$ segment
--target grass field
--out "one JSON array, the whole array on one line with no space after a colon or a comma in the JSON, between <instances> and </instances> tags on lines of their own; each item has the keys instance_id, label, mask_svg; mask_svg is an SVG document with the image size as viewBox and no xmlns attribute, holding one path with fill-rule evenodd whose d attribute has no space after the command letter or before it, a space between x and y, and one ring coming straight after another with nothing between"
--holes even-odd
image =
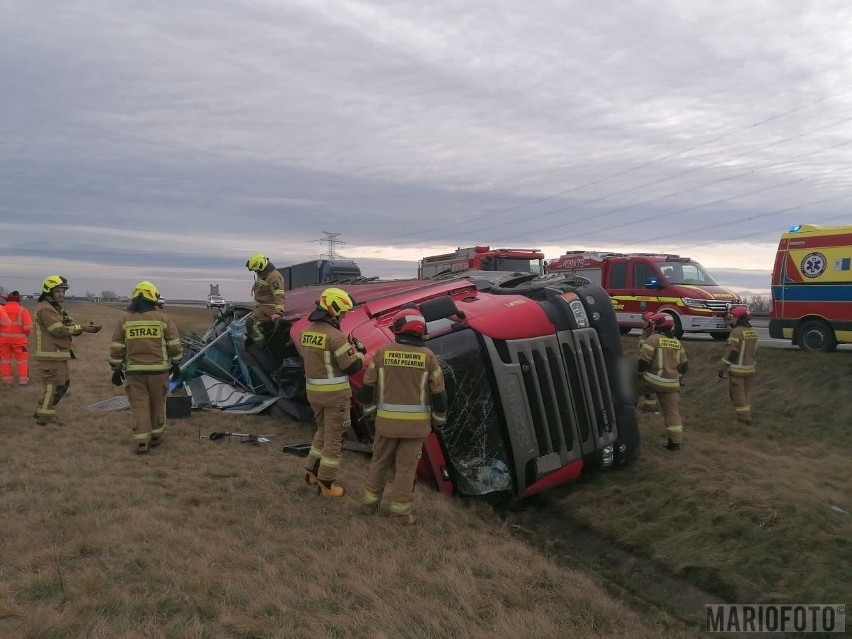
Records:
<instances>
[{"instance_id":1,"label":"grass field","mask_svg":"<svg viewBox=\"0 0 852 639\"><path fill-rule=\"evenodd\" d=\"M309 440L311 428L294 422L210 411L168 424L166 444L145 457L130 454L128 412L89 412L85 406L121 393L109 382L108 347L119 308L95 304L68 305L75 320L104 322L105 331L76 338L70 393L59 407L68 427L37 427L31 417L40 387L0 389L2 499L0 566L0 637L373 637L631 637L698 636L699 622L645 581L640 584L572 546L567 522L584 527L644 564L727 601L836 602L848 598L850 566L850 407L844 403L852 361L846 354L822 355L763 351L754 399L756 422L750 429L735 425L723 382L714 377L720 344L687 344L692 365L683 396L686 421L685 448L678 456L662 451L663 429L660 417L643 418L646 448L638 464L550 492L511 513L498 513L482 502L444 499L424 486L417 487L417 527L397 527L385 516L363 516L357 508L369 460L347 452L339 480L350 492L340 501L321 501L301 480L302 459L281 454L281 445ZM214 314L205 308L167 308L184 332L203 332ZM273 443L256 445L198 439L214 429L268 434Z\"/></svg>"}]
</instances>

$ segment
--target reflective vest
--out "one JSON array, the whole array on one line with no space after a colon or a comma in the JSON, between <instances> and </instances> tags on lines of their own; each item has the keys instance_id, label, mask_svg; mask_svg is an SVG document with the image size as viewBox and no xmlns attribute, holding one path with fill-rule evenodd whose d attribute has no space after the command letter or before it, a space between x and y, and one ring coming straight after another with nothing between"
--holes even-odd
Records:
<instances>
[{"instance_id":1,"label":"reflective vest","mask_svg":"<svg viewBox=\"0 0 852 639\"><path fill-rule=\"evenodd\" d=\"M29 311L17 302L8 302L3 309L9 321L4 323L0 318L0 340L10 344L19 345L23 345L27 344L27 336L33 332L33 324L31 315Z\"/></svg>"}]
</instances>

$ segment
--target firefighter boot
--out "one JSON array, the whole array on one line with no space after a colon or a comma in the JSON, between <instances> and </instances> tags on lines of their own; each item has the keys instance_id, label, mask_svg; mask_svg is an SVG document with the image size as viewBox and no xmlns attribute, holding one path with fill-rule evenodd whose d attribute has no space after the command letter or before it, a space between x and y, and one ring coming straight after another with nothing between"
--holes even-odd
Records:
<instances>
[{"instance_id":1,"label":"firefighter boot","mask_svg":"<svg viewBox=\"0 0 852 639\"><path fill-rule=\"evenodd\" d=\"M332 498L342 497L345 493L345 489L341 486L335 484L334 480L318 480L317 487L318 494L323 497Z\"/></svg>"},{"instance_id":2,"label":"firefighter boot","mask_svg":"<svg viewBox=\"0 0 852 639\"><path fill-rule=\"evenodd\" d=\"M663 445L663 448L669 451L679 451L681 448L681 444L673 441L669 439L665 445Z\"/></svg>"},{"instance_id":3,"label":"firefighter boot","mask_svg":"<svg viewBox=\"0 0 852 639\"><path fill-rule=\"evenodd\" d=\"M318 482L317 475L321 459L317 458L314 463L311 467L305 469L305 482L310 486L316 486Z\"/></svg>"},{"instance_id":4,"label":"firefighter boot","mask_svg":"<svg viewBox=\"0 0 852 639\"><path fill-rule=\"evenodd\" d=\"M390 516L397 524L401 525L410 526L416 524L416 518L411 514L404 514L400 515L394 514Z\"/></svg>"},{"instance_id":5,"label":"firefighter boot","mask_svg":"<svg viewBox=\"0 0 852 639\"><path fill-rule=\"evenodd\" d=\"M149 451L149 442L141 441L134 444L133 450L135 454L140 455L147 454Z\"/></svg>"}]
</instances>

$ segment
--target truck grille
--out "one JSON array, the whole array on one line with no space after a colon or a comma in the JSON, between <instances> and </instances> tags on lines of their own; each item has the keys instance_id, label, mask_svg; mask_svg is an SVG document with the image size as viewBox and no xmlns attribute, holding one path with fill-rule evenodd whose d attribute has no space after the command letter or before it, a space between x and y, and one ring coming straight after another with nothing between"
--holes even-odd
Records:
<instances>
[{"instance_id":1,"label":"truck grille","mask_svg":"<svg viewBox=\"0 0 852 639\"><path fill-rule=\"evenodd\" d=\"M561 332L554 335L519 340L496 341L485 338L499 387L505 390L501 397L520 491L527 484L587 454L592 453L615 440L614 412L606 368L597 332L592 328Z\"/></svg>"},{"instance_id":2,"label":"truck grille","mask_svg":"<svg viewBox=\"0 0 852 639\"><path fill-rule=\"evenodd\" d=\"M715 312L727 312L729 306L742 305L743 303L739 300L732 301L728 301L706 300L706 307Z\"/></svg>"}]
</instances>

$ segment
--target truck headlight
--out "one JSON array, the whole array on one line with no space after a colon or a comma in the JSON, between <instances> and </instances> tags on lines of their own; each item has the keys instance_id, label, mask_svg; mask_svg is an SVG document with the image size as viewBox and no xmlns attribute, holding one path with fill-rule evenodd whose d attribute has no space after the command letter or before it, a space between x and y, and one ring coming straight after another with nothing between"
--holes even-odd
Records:
<instances>
[{"instance_id":1,"label":"truck headlight","mask_svg":"<svg viewBox=\"0 0 852 639\"><path fill-rule=\"evenodd\" d=\"M580 300L576 299L569 303L569 306L573 314L578 327L581 328L589 327L589 321L585 310Z\"/></svg>"},{"instance_id":2,"label":"truck headlight","mask_svg":"<svg viewBox=\"0 0 852 639\"><path fill-rule=\"evenodd\" d=\"M603 467L612 466L614 459L614 446L611 444L604 447L601 452L601 463Z\"/></svg>"},{"instance_id":3,"label":"truck headlight","mask_svg":"<svg viewBox=\"0 0 852 639\"><path fill-rule=\"evenodd\" d=\"M691 298L684 297L682 299L685 305L689 307L696 308L707 308L707 304L706 300Z\"/></svg>"}]
</instances>

